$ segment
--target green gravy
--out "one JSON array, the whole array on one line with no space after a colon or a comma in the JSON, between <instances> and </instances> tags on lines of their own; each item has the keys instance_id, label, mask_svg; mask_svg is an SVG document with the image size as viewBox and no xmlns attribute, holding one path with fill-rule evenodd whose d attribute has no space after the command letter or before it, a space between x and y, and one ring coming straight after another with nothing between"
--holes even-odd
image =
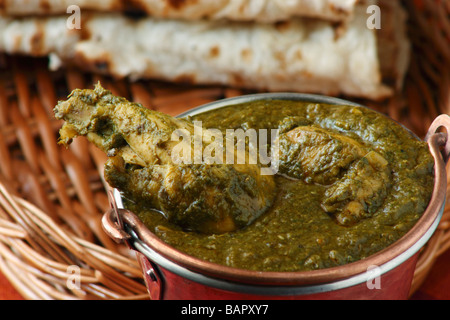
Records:
<instances>
[{"instance_id":1,"label":"green gravy","mask_svg":"<svg viewBox=\"0 0 450 320\"><path fill-rule=\"evenodd\" d=\"M321 200L329 186L288 178L282 175L275 176L278 192L275 202L270 209L248 227L237 231L218 235L208 235L185 231L171 224L159 213L127 201L126 206L138 214L147 227L165 242L182 251L204 260L232 267L263 271L300 271L332 267L356 261L371 255L393 243L405 234L418 220L426 208L431 196L434 182L434 162L427 145L395 122L369 109L350 106L338 106L278 100L267 100L247 103L225 107L194 116L192 120L202 121L204 128L229 129L276 129L287 116L304 119L315 126L351 137L380 154L389 162L391 181L388 194L376 212L352 225L341 225L321 207Z\"/></svg>"}]
</instances>

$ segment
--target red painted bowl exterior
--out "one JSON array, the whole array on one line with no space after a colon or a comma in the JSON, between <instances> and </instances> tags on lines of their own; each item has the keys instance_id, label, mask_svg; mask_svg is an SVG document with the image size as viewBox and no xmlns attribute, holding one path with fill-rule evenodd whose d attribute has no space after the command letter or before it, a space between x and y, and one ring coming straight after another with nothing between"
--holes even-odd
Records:
<instances>
[{"instance_id":1,"label":"red painted bowl exterior","mask_svg":"<svg viewBox=\"0 0 450 320\"><path fill-rule=\"evenodd\" d=\"M377 286L375 280L363 282L356 285L336 290L310 294L278 295L263 295L243 293L221 289L197 283L151 263L144 255L139 253L139 258L143 272L145 282L152 300L257 300L261 299L268 300L406 300L409 295L410 288L414 274L418 253L413 256L396 268L380 276L378 280L379 286ZM158 277L152 276L158 272Z\"/></svg>"}]
</instances>

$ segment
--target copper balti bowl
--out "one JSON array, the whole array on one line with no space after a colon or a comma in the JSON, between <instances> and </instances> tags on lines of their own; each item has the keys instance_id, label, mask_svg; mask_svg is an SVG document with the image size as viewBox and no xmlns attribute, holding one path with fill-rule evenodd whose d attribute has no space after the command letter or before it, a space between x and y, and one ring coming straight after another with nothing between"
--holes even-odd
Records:
<instances>
[{"instance_id":1,"label":"copper balti bowl","mask_svg":"<svg viewBox=\"0 0 450 320\"><path fill-rule=\"evenodd\" d=\"M424 214L410 231L392 245L365 259L337 267L310 271L288 272L260 272L233 268L201 260L188 255L166 244L150 231L135 214L124 208L119 190L111 190L110 195L111 209L103 216L103 227L109 236L118 241L125 241L132 250L136 251L143 270L143 274L151 299L325 299L406 299L410 289L419 252L430 238L438 226L444 210L447 184L447 178L445 166L450 153L450 145L446 132L450 132L450 117L442 114L433 122L425 139L435 160L435 182L432 197ZM316 95L288 93L270 93L244 96L221 100L195 108L178 116L191 116L214 109L236 104L257 100L283 99L328 104L361 106L351 102L335 98Z\"/></svg>"}]
</instances>

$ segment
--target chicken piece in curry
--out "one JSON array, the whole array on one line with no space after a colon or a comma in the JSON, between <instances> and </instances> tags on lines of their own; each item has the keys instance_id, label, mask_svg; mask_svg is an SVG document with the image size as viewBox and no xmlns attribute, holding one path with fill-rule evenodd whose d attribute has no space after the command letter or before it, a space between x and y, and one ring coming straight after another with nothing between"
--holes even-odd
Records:
<instances>
[{"instance_id":1,"label":"chicken piece in curry","mask_svg":"<svg viewBox=\"0 0 450 320\"><path fill-rule=\"evenodd\" d=\"M286 132L281 132L279 139L279 171L293 178L301 179L308 183L314 183L329 186L323 197L322 206L325 211L333 215L338 223L345 225L356 223L361 219L371 216L382 205L390 187L390 169L386 160L377 152L366 147L351 137L310 125L296 127ZM280 129L286 124L282 123Z\"/></svg>"},{"instance_id":2,"label":"chicken piece in curry","mask_svg":"<svg viewBox=\"0 0 450 320\"><path fill-rule=\"evenodd\" d=\"M67 100L59 102L54 110L56 118L66 120L60 131L60 143L67 145L77 136L85 136L109 156L105 166L105 178L111 186L123 192L125 196L147 206L158 210L170 221L189 230L207 233L222 233L231 231L247 226L270 207L276 194L273 176L261 175L257 164L214 164L202 163L194 164L174 163L172 153L181 141L174 141L171 136L178 128L193 137L194 125L186 119L180 119L146 108L141 105L113 95L98 84L94 90L74 90ZM205 141L203 145L207 146L210 141Z\"/></svg>"}]
</instances>

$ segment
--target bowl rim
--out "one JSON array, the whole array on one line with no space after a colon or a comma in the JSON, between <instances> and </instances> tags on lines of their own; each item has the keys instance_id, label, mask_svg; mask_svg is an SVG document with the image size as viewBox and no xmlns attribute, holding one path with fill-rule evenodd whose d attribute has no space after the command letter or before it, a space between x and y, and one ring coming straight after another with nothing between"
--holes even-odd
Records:
<instances>
[{"instance_id":1,"label":"bowl rim","mask_svg":"<svg viewBox=\"0 0 450 320\"><path fill-rule=\"evenodd\" d=\"M191 273L196 274L198 281L198 276L205 276L211 285L211 278L221 282L233 281L233 286L241 284L247 287L252 285L261 286L298 286L307 287L311 290L323 290L323 284L330 284L331 288L336 288L336 283L343 285L353 285L355 281L366 281L368 268L376 265L386 272L396 267L419 251L432 235L440 222L446 198L447 177L445 167L445 161L442 156L438 142L430 138L428 143L435 162L435 181L432 196L426 209L414 226L402 237L389 246L366 258L340 266L308 271L279 272L275 271L255 271L230 267L202 260L191 256L165 243L143 225L139 218L127 210L123 210L126 214L120 214L126 225L126 230L130 235L132 244L136 245L138 250L152 260L158 260L155 264L162 263L178 272ZM291 93L262 93L258 94L245 95L219 100L193 108L177 116L182 117L190 116L231 105L258 100L292 100L335 105L348 105L368 108L360 104L337 98L313 94ZM119 209L123 209L120 193L115 189L115 199L118 204ZM420 140L414 133L402 126L415 137ZM397 122L383 114L378 112L392 121Z\"/></svg>"}]
</instances>

